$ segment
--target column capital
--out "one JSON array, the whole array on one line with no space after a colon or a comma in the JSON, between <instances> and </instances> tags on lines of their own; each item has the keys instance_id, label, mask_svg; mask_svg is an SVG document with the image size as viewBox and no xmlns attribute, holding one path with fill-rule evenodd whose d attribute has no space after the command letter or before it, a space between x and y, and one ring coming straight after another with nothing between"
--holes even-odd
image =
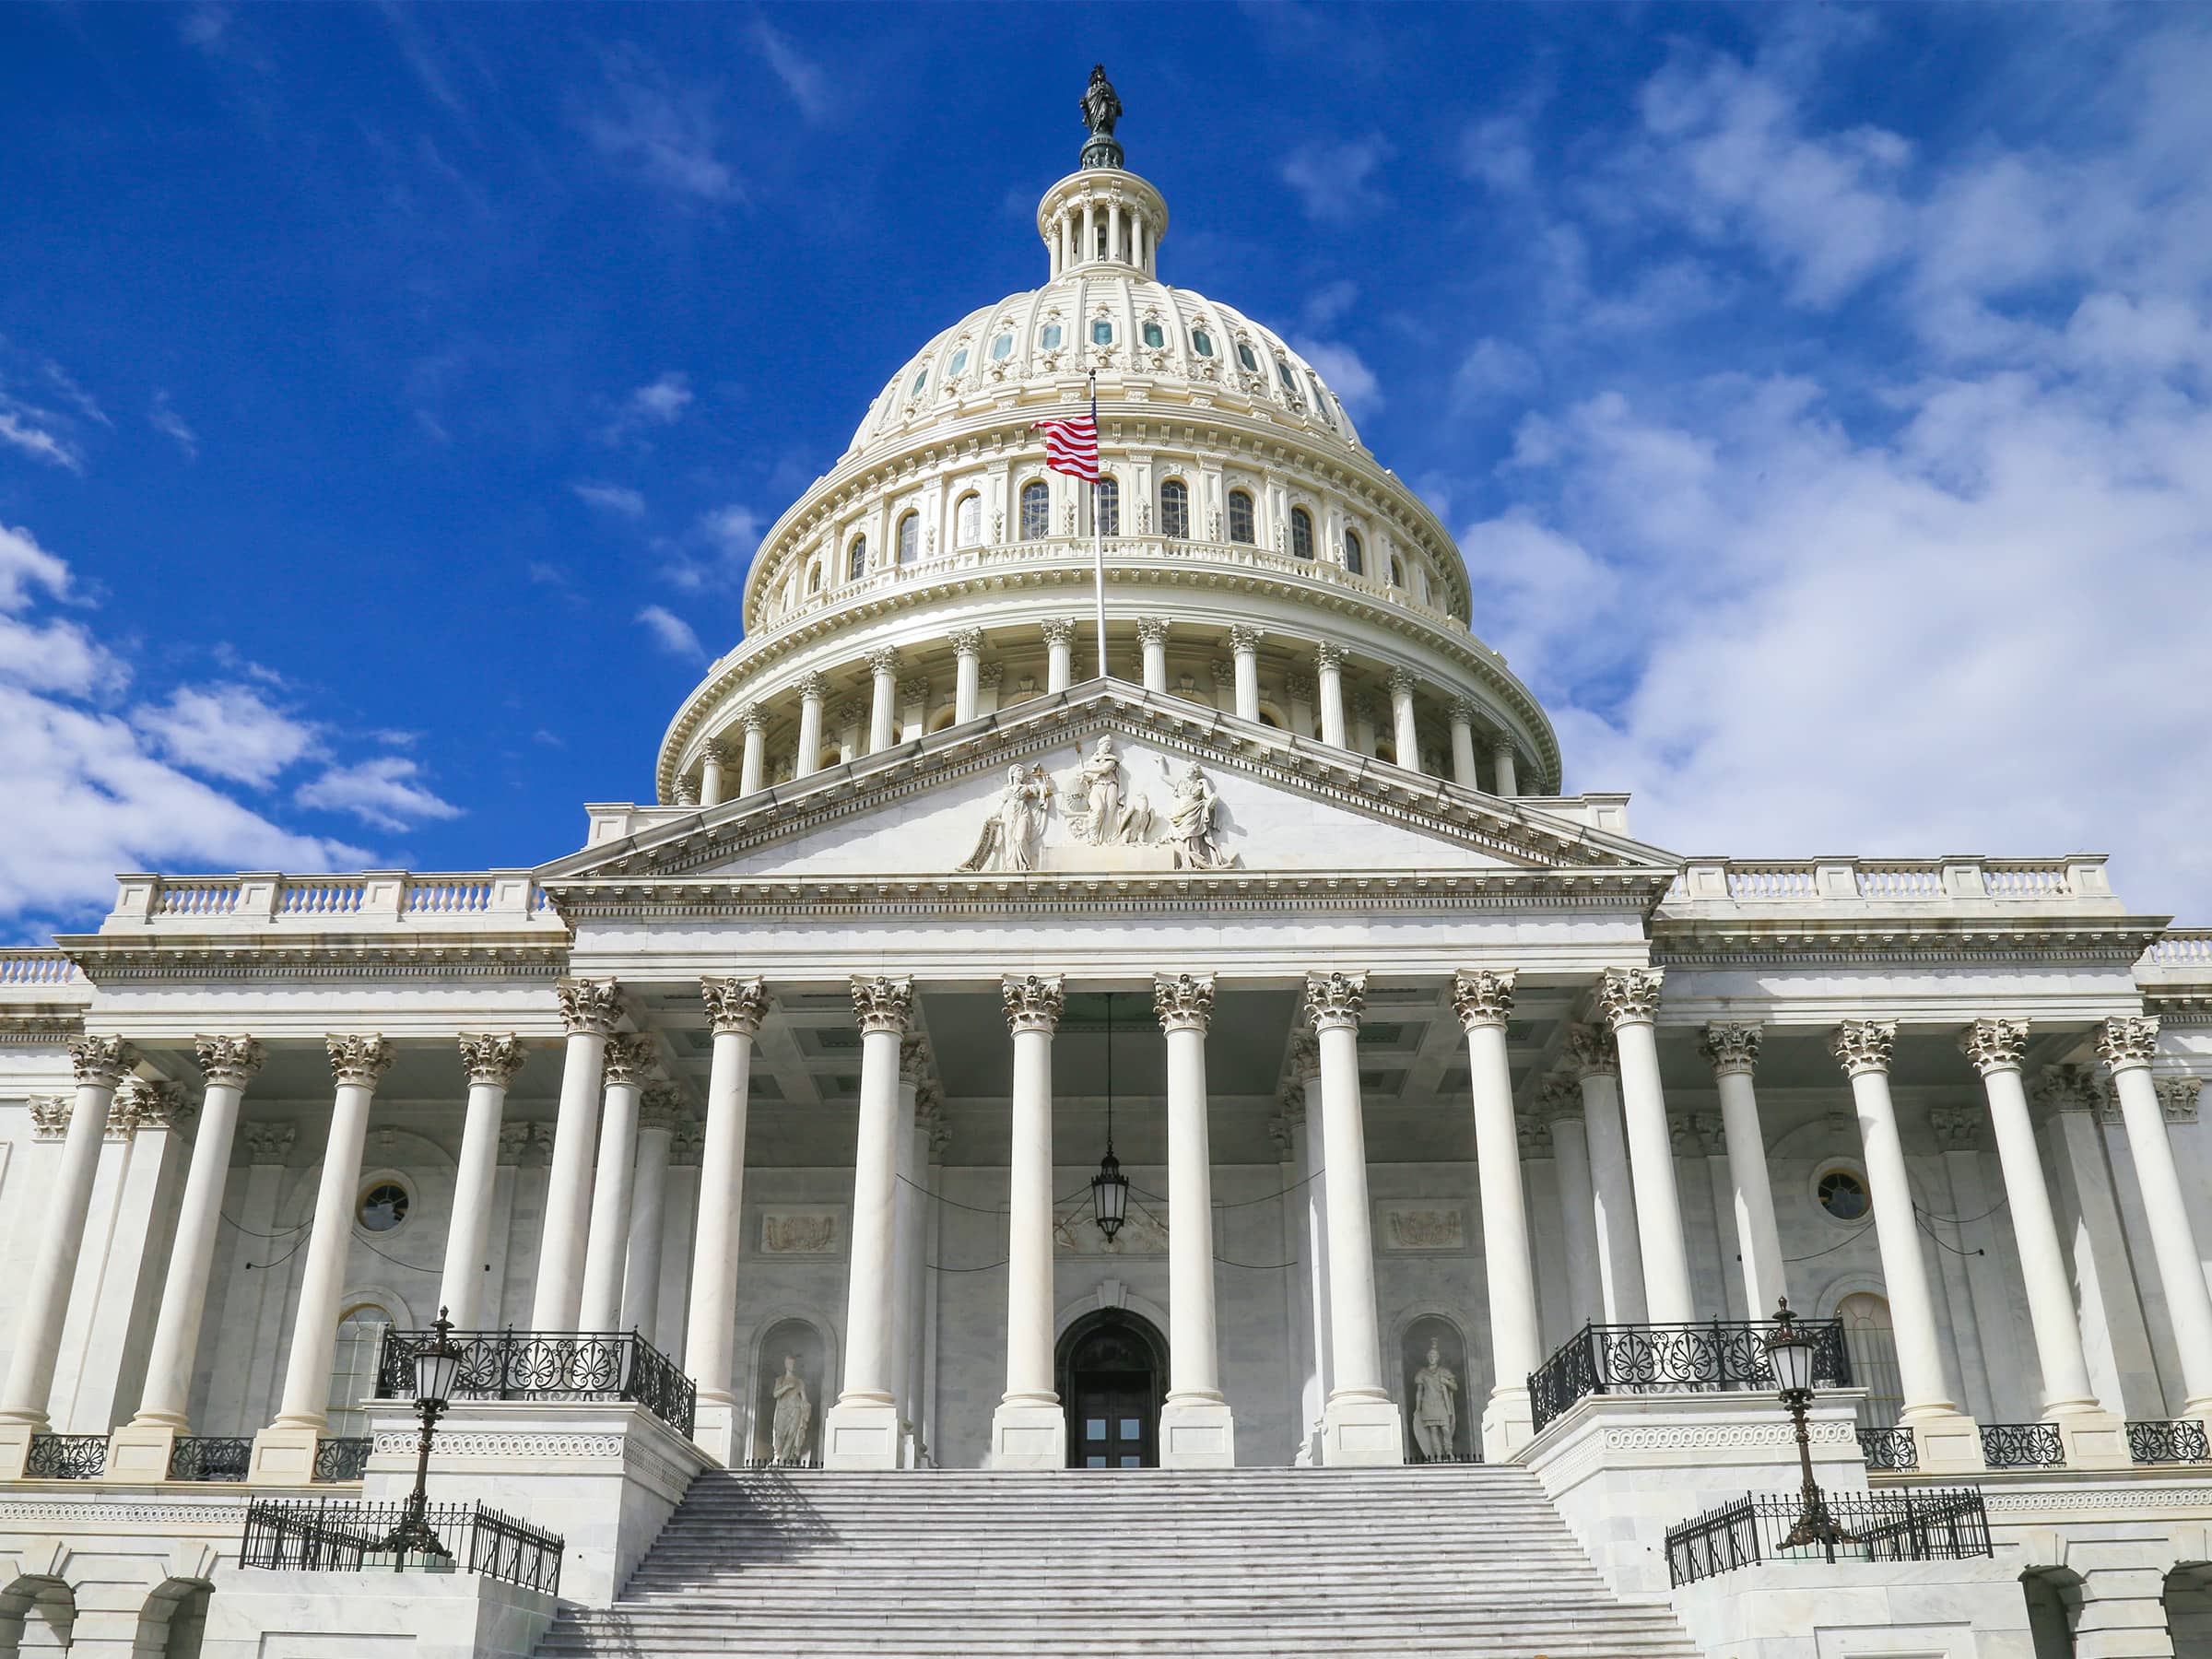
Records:
<instances>
[{"instance_id":1,"label":"column capital","mask_svg":"<svg viewBox=\"0 0 2212 1659\"><path fill-rule=\"evenodd\" d=\"M1618 1049L1609 1027L1578 1021L1568 1026L1564 1046L1571 1071L1578 1082L1592 1076L1618 1077L1619 1069Z\"/></svg>"},{"instance_id":2,"label":"column capital","mask_svg":"<svg viewBox=\"0 0 2212 1659\"><path fill-rule=\"evenodd\" d=\"M900 1072L902 1078L920 1086L929 1067L928 1045L920 1034L910 1030L901 1036L900 1050Z\"/></svg>"},{"instance_id":3,"label":"column capital","mask_svg":"<svg viewBox=\"0 0 2212 1659\"><path fill-rule=\"evenodd\" d=\"M900 680L898 688L898 696L901 705L925 703L929 695L930 682L926 676L912 676Z\"/></svg>"},{"instance_id":4,"label":"column capital","mask_svg":"<svg viewBox=\"0 0 2212 1659\"><path fill-rule=\"evenodd\" d=\"M1003 685L1006 672L1005 664L995 661L980 664L978 670L979 688L994 688Z\"/></svg>"},{"instance_id":5,"label":"column capital","mask_svg":"<svg viewBox=\"0 0 2212 1659\"><path fill-rule=\"evenodd\" d=\"M1580 1085L1574 1077L1561 1073L1545 1077L1537 1086L1535 1100L1536 1112L1548 1120L1583 1119L1585 1110Z\"/></svg>"},{"instance_id":6,"label":"column capital","mask_svg":"<svg viewBox=\"0 0 2212 1659\"><path fill-rule=\"evenodd\" d=\"M1062 1015L1065 1002L1062 980L1058 977L1030 976L1008 977L1002 981L1002 999L1010 1032L1018 1034L1028 1032L1053 1033Z\"/></svg>"},{"instance_id":7,"label":"column capital","mask_svg":"<svg viewBox=\"0 0 2212 1659\"><path fill-rule=\"evenodd\" d=\"M200 1035L194 1038L195 1055L206 1084L243 1089L265 1062L265 1049L260 1041L248 1036Z\"/></svg>"},{"instance_id":8,"label":"column capital","mask_svg":"<svg viewBox=\"0 0 2212 1659\"><path fill-rule=\"evenodd\" d=\"M1265 636L1265 629L1247 624L1235 624L1227 630L1232 653L1242 654L1256 652Z\"/></svg>"},{"instance_id":9,"label":"column capital","mask_svg":"<svg viewBox=\"0 0 2212 1659\"><path fill-rule=\"evenodd\" d=\"M643 1086L657 1065L657 1049L648 1034L641 1032L622 1032L610 1035L605 1051L603 1078L605 1084Z\"/></svg>"},{"instance_id":10,"label":"column capital","mask_svg":"<svg viewBox=\"0 0 2212 1659\"><path fill-rule=\"evenodd\" d=\"M642 1091L638 1119L639 1131L661 1130L672 1134L689 1118L688 1103L681 1088L671 1082L655 1082L646 1086Z\"/></svg>"},{"instance_id":11,"label":"column capital","mask_svg":"<svg viewBox=\"0 0 2212 1659\"><path fill-rule=\"evenodd\" d=\"M1309 1029L1294 1029L1290 1037L1288 1060L1292 1078L1301 1085L1309 1084L1318 1077L1320 1071L1319 1047L1314 1032Z\"/></svg>"},{"instance_id":12,"label":"column capital","mask_svg":"<svg viewBox=\"0 0 2212 1659\"><path fill-rule=\"evenodd\" d=\"M1367 975L1364 971L1354 973L1330 972L1307 974L1305 984L1305 1001L1308 1017L1316 1033L1335 1029L1357 1030L1364 1007Z\"/></svg>"},{"instance_id":13,"label":"column capital","mask_svg":"<svg viewBox=\"0 0 2212 1659\"><path fill-rule=\"evenodd\" d=\"M139 1055L133 1046L117 1035L88 1035L71 1040L67 1048L77 1083L115 1088L138 1063Z\"/></svg>"},{"instance_id":14,"label":"column capital","mask_svg":"<svg viewBox=\"0 0 2212 1659\"><path fill-rule=\"evenodd\" d=\"M2164 1117L2169 1124L2195 1123L2198 1118L2199 1099L2205 1079L2190 1075L2178 1075L2155 1079L2154 1084Z\"/></svg>"},{"instance_id":15,"label":"column capital","mask_svg":"<svg viewBox=\"0 0 2212 1659\"><path fill-rule=\"evenodd\" d=\"M497 1087L503 1089L509 1087L526 1061L526 1052L516 1034L460 1034L458 1043L469 1084Z\"/></svg>"},{"instance_id":16,"label":"column capital","mask_svg":"<svg viewBox=\"0 0 2212 1659\"><path fill-rule=\"evenodd\" d=\"M2030 1090L2035 1101L2054 1112L2097 1111L2102 1103L2103 1088L2094 1067L2077 1064L2047 1065L2041 1068Z\"/></svg>"},{"instance_id":17,"label":"column capital","mask_svg":"<svg viewBox=\"0 0 2212 1659\"><path fill-rule=\"evenodd\" d=\"M328 1034L326 1044L335 1081L341 1086L355 1086L373 1089L389 1069L396 1053L386 1039L377 1034Z\"/></svg>"},{"instance_id":18,"label":"column capital","mask_svg":"<svg viewBox=\"0 0 2212 1659\"><path fill-rule=\"evenodd\" d=\"M819 701L827 697L830 688L830 681L827 674L818 670L807 673L797 683L797 688L803 699Z\"/></svg>"},{"instance_id":19,"label":"column capital","mask_svg":"<svg viewBox=\"0 0 2212 1659\"><path fill-rule=\"evenodd\" d=\"M1135 623L1135 634L1141 645L1164 644L1169 637L1170 626L1166 620L1156 618L1139 618Z\"/></svg>"},{"instance_id":20,"label":"column capital","mask_svg":"<svg viewBox=\"0 0 2212 1659\"><path fill-rule=\"evenodd\" d=\"M1750 1076L1756 1071L1762 1038L1762 1028L1757 1023L1729 1023L1710 1021L1700 1033L1699 1051L1708 1061L1717 1077L1735 1075Z\"/></svg>"},{"instance_id":21,"label":"column capital","mask_svg":"<svg viewBox=\"0 0 2212 1659\"><path fill-rule=\"evenodd\" d=\"M1317 667L1322 672L1335 672L1340 670L1347 655L1343 647L1329 641L1324 641L1317 644L1314 654Z\"/></svg>"},{"instance_id":22,"label":"column capital","mask_svg":"<svg viewBox=\"0 0 2212 1659\"><path fill-rule=\"evenodd\" d=\"M864 1034L903 1034L910 1022L913 994L912 979L877 976L853 976L849 985L857 1022Z\"/></svg>"},{"instance_id":23,"label":"column capital","mask_svg":"<svg viewBox=\"0 0 2212 1659\"><path fill-rule=\"evenodd\" d=\"M1077 636L1077 625L1073 619L1054 618L1043 620L1040 625L1041 635L1049 645L1072 645Z\"/></svg>"},{"instance_id":24,"label":"column capital","mask_svg":"<svg viewBox=\"0 0 2212 1659\"><path fill-rule=\"evenodd\" d=\"M757 734L764 731L768 721L767 712L756 701L743 706L737 712L736 723L748 734Z\"/></svg>"},{"instance_id":25,"label":"column capital","mask_svg":"<svg viewBox=\"0 0 2212 1659\"><path fill-rule=\"evenodd\" d=\"M65 1094L29 1096L27 1103L32 1124L34 1140L50 1141L63 1139L74 1112L75 1096Z\"/></svg>"},{"instance_id":26,"label":"column capital","mask_svg":"<svg viewBox=\"0 0 2212 1659\"><path fill-rule=\"evenodd\" d=\"M501 1124L499 1138L499 1163L520 1166L524 1153L533 1143L534 1123L511 1120Z\"/></svg>"},{"instance_id":27,"label":"column capital","mask_svg":"<svg viewBox=\"0 0 2212 1659\"><path fill-rule=\"evenodd\" d=\"M1615 1029L1631 1023L1654 1023L1665 972L1661 968L1607 969L1603 974L1597 991L1598 1005Z\"/></svg>"},{"instance_id":28,"label":"column capital","mask_svg":"<svg viewBox=\"0 0 2212 1659\"><path fill-rule=\"evenodd\" d=\"M931 1156L940 1159L951 1143L951 1132L941 1105L932 1101L918 1104L915 1122L917 1129L926 1135Z\"/></svg>"},{"instance_id":29,"label":"column capital","mask_svg":"<svg viewBox=\"0 0 2212 1659\"><path fill-rule=\"evenodd\" d=\"M164 1129L187 1124L198 1112L197 1104L186 1100L181 1086L169 1080L131 1077L120 1086L111 1106L108 1137L129 1140L139 1128Z\"/></svg>"},{"instance_id":30,"label":"column capital","mask_svg":"<svg viewBox=\"0 0 2212 1659\"><path fill-rule=\"evenodd\" d=\"M1269 1121L1272 1134L1279 1124L1281 1132L1277 1135L1278 1145L1287 1147L1288 1132L1304 1126L1308 1120L1308 1108L1303 1088L1294 1086L1288 1086L1278 1090L1277 1114Z\"/></svg>"},{"instance_id":31,"label":"column capital","mask_svg":"<svg viewBox=\"0 0 2212 1659\"><path fill-rule=\"evenodd\" d=\"M1215 978L1211 975L1156 975L1154 982L1154 1006L1163 1031L1190 1030L1205 1031L1209 1026L1215 993Z\"/></svg>"},{"instance_id":32,"label":"column capital","mask_svg":"<svg viewBox=\"0 0 2212 1659\"><path fill-rule=\"evenodd\" d=\"M1986 1017L1978 1018L1959 1036L1959 1047L1984 1078L1996 1071L2019 1071L2030 1030L2028 1020Z\"/></svg>"},{"instance_id":33,"label":"column capital","mask_svg":"<svg viewBox=\"0 0 2212 1659\"><path fill-rule=\"evenodd\" d=\"M2151 1063L2159 1030L2159 1021L2156 1017L2132 1016L2109 1018L2100 1027L2096 1041L2097 1053L2108 1069L2115 1073L2136 1066L2147 1067Z\"/></svg>"},{"instance_id":34,"label":"column capital","mask_svg":"<svg viewBox=\"0 0 2212 1659\"><path fill-rule=\"evenodd\" d=\"M296 1126L290 1123L276 1122L253 1122L241 1124L238 1134L247 1147L250 1164L268 1166L283 1164L289 1153L297 1137Z\"/></svg>"},{"instance_id":35,"label":"column capital","mask_svg":"<svg viewBox=\"0 0 2212 1659\"><path fill-rule=\"evenodd\" d=\"M564 979L555 988L563 1024L569 1035L588 1034L605 1036L611 1033L622 1011L618 985L614 980Z\"/></svg>"},{"instance_id":36,"label":"column capital","mask_svg":"<svg viewBox=\"0 0 2212 1659\"><path fill-rule=\"evenodd\" d=\"M1849 1077L1870 1072L1887 1073L1890 1064L1898 1028L1894 1020L1853 1020L1841 1023L1831 1034L1830 1047Z\"/></svg>"},{"instance_id":37,"label":"column capital","mask_svg":"<svg viewBox=\"0 0 2212 1659\"><path fill-rule=\"evenodd\" d=\"M730 977L702 977L700 986L712 1035L756 1035L773 1002L763 979Z\"/></svg>"},{"instance_id":38,"label":"column capital","mask_svg":"<svg viewBox=\"0 0 2212 1659\"><path fill-rule=\"evenodd\" d=\"M965 656L980 655L983 641L983 631L979 628L968 628L954 630L947 636L957 655Z\"/></svg>"},{"instance_id":39,"label":"column capital","mask_svg":"<svg viewBox=\"0 0 2212 1659\"><path fill-rule=\"evenodd\" d=\"M877 649L867 653L865 660L872 676L882 676L896 677L900 665L900 655L896 649L887 647Z\"/></svg>"},{"instance_id":40,"label":"column capital","mask_svg":"<svg viewBox=\"0 0 2212 1659\"><path fill-rule=\"evenodd\" d=\"M1518 753L1516 740L1509 734L1501 732L1491 735L1490 747L1493 755L1514 756ZM1662 971L1653 970L1655 974Z\"/></svg>"},{"instance_id":41,"label":"column capital","mask_svg":"<svg viewBox=\"0 0 2212 1659\"><path fill-rule=\"evenodd\" d=\"M1933 1107L1929 1112L1929 1123L1938 1147L1944 1151L1974 1151L1980 1148L1984 1118L1983 1113L1971 1108L1955 1107Z\"/></svg>"},{"instance_id":42,"label":"column capital","mask_svg":"<svg viewBox=\"0 0 2212 1659\"><path fill-rule=\"evenodd\" d=\"M1520 1157L1524 1159L1552 1156L1554 1150L1549 1120L1531 1115L1515 1113L1514 1124Z\"/></svg>"},{"instance_id":43,"label":"column capital","mask_svg":"<svg viewBox=\"0 0 2212 1659\"><path fill-rule=\"evenodd\" d=\"M1453 724L1472 726L1477 716L1478 705L1472 698L1462 696L1453 699L1450 704L1449 716Z\"/></svg>"},{"instance_id":44,"label":"column capital","mask_svg":"<svg viewBox=\"0 0 2212 1659\"><path fill-rule=\"evenodd\" d=\"M725 764L729 759L728 751L721 739L716 737L708 739L700 745L699 752L701 761L718 764Z\"/></svg>"},{"instance_id":45,"label":"column capital","mask_svg":"<svg viewBox=\"0 0 2212 1659\"><path fill-rule=\"evenodd\" d=\"M1387 677L1386 683L1393 697L1409 697L1418 689L1419 683L1418 677L1408 669L1402 667L1393 669Z\"/></svg>"},{"instance_id":46,"label":"column capital","mask_svg":"<svg viewBox=\"0 0 2212 1659\"><path fill-rule=\"evenodd\" d=\"M1517 971L1462 971L1453 977L1453 1006L1465 1030L1471 1031L1481 1026L1505 1027L1512 1011Z\"/></svg>"}]
</instances>

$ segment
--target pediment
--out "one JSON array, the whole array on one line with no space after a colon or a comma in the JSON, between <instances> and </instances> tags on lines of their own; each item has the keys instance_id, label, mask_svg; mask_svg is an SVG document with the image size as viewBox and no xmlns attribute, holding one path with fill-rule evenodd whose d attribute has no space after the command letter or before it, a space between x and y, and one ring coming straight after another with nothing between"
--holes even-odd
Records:
<instances>
[{"instance_id":1,"label":"pediment","mask_svg":"<svg viewBox=\"0 0 2212 1659\"><path fill-rule=\"evenodd\" d=\"M1520 801L1499 799L1133 687L1095 682L1066 695L1039 700L913 743L587 849L544 869L547 883L610 878L849 880L856 877L1100 876L1237 873L1625 871L1672 867L1673 855Z\"/></svg>"}]
</instances>

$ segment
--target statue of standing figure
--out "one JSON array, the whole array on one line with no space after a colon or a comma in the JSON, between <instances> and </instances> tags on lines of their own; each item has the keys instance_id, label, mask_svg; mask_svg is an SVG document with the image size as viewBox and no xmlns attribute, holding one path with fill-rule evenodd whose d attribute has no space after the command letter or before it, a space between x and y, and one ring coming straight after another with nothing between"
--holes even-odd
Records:
<instances>
[{"instance_id":1,"label":"statue of standing figure","mask_svg":"<svg viewBox=\"0 0 2212 1659\"><path fill-rule=\"evenodd\" d=\"M1064 810L1071 839L1095 845L1140 844L1147 841L1152 830L1152 811L1143 795L1127 804L1124 771L1111 735L1100 735L1091 754L1066 781L1068 802Z\"/></svg>"},{"instance_id":2,"label":"statue of standing figure","mask_svg":"<svg viewBox=\"0 0 2212 1659\"><path fill-rule=\"evenodd\" d=\"M1234 867L1237 855L1226 853L1218 842L1215 819L1219 797L1216 788L1196 763L1193 761L1176 785L1177 794L1168 812L1168 839L1176 869L1215 870Z\"/></svg>"},{"instance_id":3,"label":"statue of standing figure","mask_svg":"<svg viewBox=\"0 0 2212 1659\"><path fill-rule=\"evenodd\" d=\"M1453 1371L1441 1362L1440 1346L1433 1339L1427 1349L1427 1363L1413 1378L1414 1406L1413 1420L1417 1447L1424 1462L1446 1461L1453 1454L1456 1422L1456 1393L1460 1384Z\"/></svg>"},{"instance_id":4,"label":"statue of standing figure","mask_svg":"<svg viewBox=\"0 0 2212 1659\"><path fill-rule=\"evenodd\" d=\"M991 870L1025 871L1036 868L1047 817L1056 787L1041 764L1026 768L1015 765L1008 767L1007 782L970 857L957 867L969 872Z\"/></svg>"},{"instance_id":5,"label":"statue of standing figure","mask_svg":"<svg viewBox=\"0 0 2212 1659\"><path fill-rule=\"evenodd\" d=\"M797 1372L798 1357L787 1354L783 1359L784 1371L773 1385L774 1406L771 1429L771 1463L781 1465L803 1463L806 1458L813 1409L803 1380Z\"/></svg>"}]
</instances>

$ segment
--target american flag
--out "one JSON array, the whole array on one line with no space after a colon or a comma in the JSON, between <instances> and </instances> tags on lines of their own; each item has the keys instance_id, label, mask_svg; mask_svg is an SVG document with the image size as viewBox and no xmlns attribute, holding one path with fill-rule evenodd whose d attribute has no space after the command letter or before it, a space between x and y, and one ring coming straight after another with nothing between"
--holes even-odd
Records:
<instances>
[{"instance_id":1,"label":"american flag","mask_svg":"<svg viewBox=\"0 0 2212 1659\"><path fill-rule=\"evenodd\" d=\"M1094 396L1089 411L1078 417L1036 420L1032 429L1044 431L1048 468L1096 484L1100 479L1099 446Z\"/></svg>"}]
</instances>

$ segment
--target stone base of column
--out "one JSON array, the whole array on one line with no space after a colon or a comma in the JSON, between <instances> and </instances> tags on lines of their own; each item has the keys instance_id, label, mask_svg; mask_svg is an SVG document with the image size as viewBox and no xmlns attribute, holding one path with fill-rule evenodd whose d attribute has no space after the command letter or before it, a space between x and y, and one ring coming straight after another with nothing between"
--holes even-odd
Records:
<instances>
[{"instance_id":1,"label":"stone base of column","mask_svg":"<svg viewBox=\"0 0 2212 1659\"><path fill-rule=\"evenodd\" d=\"M1159 1446L1160 1467L1226 1468L1235 1466L1233 1414L1225 1400L1170 1397L1165 1403L1160 1415Z\"/></svg>"},{"instance_id":2,"label":"stone base of column","mask_svg":"<svg viewBox=\"0 0 2212 1659\"><path fill-rule=\"evenodd\" d=\"M1328 1400L1324 1415L1322 1457L1324 1466L1395 1466L1405 1463L1404 1428L1398 1405L1386 1397L1339 1394Z\"/></svg>"},{"instance_id":3,"label":"stone base of column","mask_svg":"<svg viewBox=\"0 0 2212 1659\"><path fill-rule=\"evenodd\" d=\"M2053 1411L2046 1418L2060 1429L2066 1467L2077 1469L2132 1469L2133 1465L2124 1419L2098 1406Z\"/></svg>"},{"instance_id":4,"label":"stone base of column","mask_svg":"<svg viewBox=\"0 0 2212 1659\"><path fill-rule=\"evenodd\" d=\"M248 1486L310 1487L322 1430L272 1424L254 1436L246 1479Z\"/></svg>"},{"instance_id":5,"label":"stone base of column","mask_svg":"<svg viewBox=\"0 0 2212 1659\"><path fill-rule=\"evenodd\" d=\"M1322 1467L1324 1435L1324 1422L1318 1418L1308 1425L1294 1454L1293 1467Z\"/></svg>"},{"instance_id":6,"label":"stone base of column","mask_svg":"<svg viewBox=\"0 0 2212 1659\"><path fill-rule=\"evenodd\" d=\"M1900 1426L1912 1430L1921 1474L1947 1474L1982 1471L1986 1465L1982 1448L1979 1426L1972 1418L1956 1411L1925 1411L1917 1413L1909 1408L1900 1418Z\"/></svg>"},{"instance_id":7,"label":"stone base of column","mask_svg":"<svg viewBox=\"0 0 2212 1659\"><path fill-rule=\"evenodd\" d=\"M1066 1462L1066 1429L1064 1410L1058 1403L1003 1400L994 1410L992 1427L991 1467L994 1469L1036 1470L1065 1468Z\"/></svg>"},{"instance_id":8,"label":"stone base of column","mask_svg":"<svg viewBox=\"0 0 2212 1659\"><path fill-rule=\"evenodd\" d=\"M832 1470L892 1470L900 1466L900 1419L895 1406L888 1400L862 1399L840 1400L824 1415L823 1467Z\"/></svg>"},{"instance_id":9,"label":"stone base of column","mask_svg":"<svg viewBox=\"0 0 2212 1659\"><path fill-rule=\"evenodd\" d=\"M1494 1388L1484 1409L1481 1426L1481 1443L1485 1460L1492 1464L1511 1461L1535 1436L1532 1398L1525 1385Z\"/></svg>"},{"instance_id":10,"label":"stone base of column","mask_svg":"<svg viewBox=\"0 0 2212 1659\"><path fill-rule=\"evenodd\" d=\"M23 1479L32 1436L43 1430L31 1423L0 1420L0 1481Z\"/></svg>"},{"instance_id":11,"label":"stone base of column","mask_svg":"<svg viewBox=\"0 0 2212 1659\"><path fill-rule=\"evenodd\" d=\"M143 1484L168 1480L171 1455L181 1430L172 1425L134 1422L112 1431L106 1464L100 1478L104 1481L121 1481Z\"/></svg>"},{"instance_id":12,"label":"stone base of column","mask_svg":"<svg viewBox=\"0 0 2212 1659\"><path fill-rule=\"evenodd\" d=\"M704 1453L724 1467L734 1466L740 1458L739 1439L742 1430L737 1402L730 1396L712 1398L702 1394L696 1401L692 1441Z\"/></svg>"}]
</instances>

